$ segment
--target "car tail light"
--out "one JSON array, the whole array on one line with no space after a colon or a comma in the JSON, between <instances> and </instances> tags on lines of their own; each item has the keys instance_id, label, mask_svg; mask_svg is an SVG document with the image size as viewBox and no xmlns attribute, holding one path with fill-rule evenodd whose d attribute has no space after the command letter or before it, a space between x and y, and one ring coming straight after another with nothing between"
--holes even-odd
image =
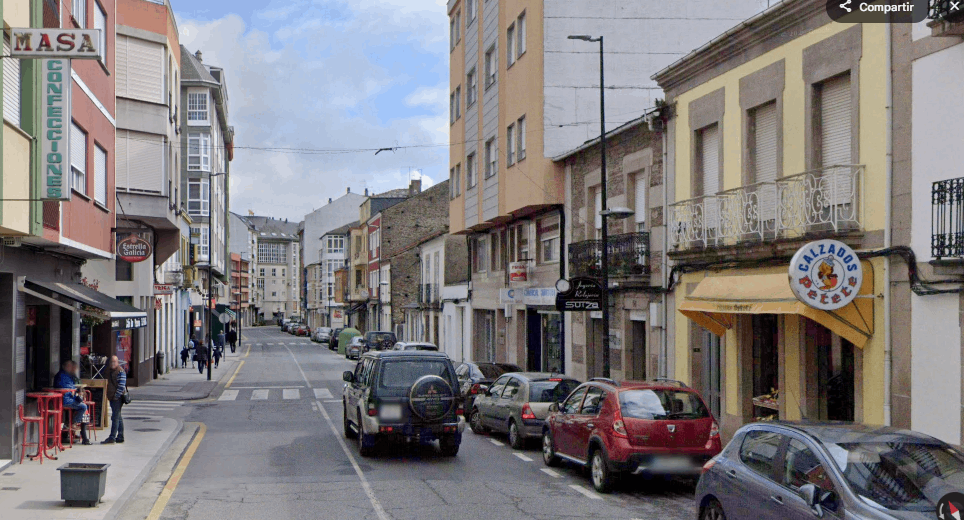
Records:
<instances>
[{"instance_id":1,"label":"car tail light","mask_svg":"<svg viewBox=\"0 0 964 520\"><path fill-rule=\"evenodd\" d=\"M380 433L389 433L393 432L393 427L391 426L381 426L379 429Z\"/></svg>"},{"instance_id":2,"label":"car tail light","mask_svg":"<svg viewBox=\"0 0 964 520\"><path fill-rule=\"evenodd\" d=\"M714 441L719 441L720 437L719 428L717 422L714 420L711 424L711 426L708 439L704 447L706 449L712 449L713 447Z\"/></svg>"},{"instance_id":3,"label":"car tail light","mask_svg":"<svg viewBox=\"0 0 964 520\"><path fill-rule=\"evenodd\" d=\"M613 429L616 436L623 438L628 438L628 434L620 410L616 410L614 416Z\"/></svg>"},{"instance_id":4,"label":"car tail light","mask_svg":"<svg viewBox=\"0 0 964 520\"><path fill-rule=\"evenodd\" d=\"M471 395L476 395L480 393L480 384L478 383L474 383L476 384L473 384L469 391L470 396Z\"/></svg>"},{"instance_id":5,"label":"car tail light","mask_svg":"<svg viewBox=\"0 0 964 520\"><path fill-rule=\"evenodd\" d=\"M553 382L560 382L563 380L560 378L551 378L547 380Z\"/></svg>"},{"instance_id":6,"label":"car tail light","mask_svg":"<svg viewBox=\"0 0 964 520\"><path fill-rule=\"evenodd\" d=\"M367 405L367 415L370 416L376 416L378 413L377 409L374 402L369 401Z\"/></svg>"},{"instance_id":7,"label":"car tail light","mask_svg":"<svg viewBox=\"0 0 964 520\"><path fill-rule=\"evenodd\" d=\"M464 415L464 409L462 405L463 404L459 404L456 411L457 416L461 416Z\"/></svg>"},{"instance_id":8,"label":"car tail light","mask_svg":"<svg viewBox=\"0 0 964 520\"><path fill-rule=\"evenodd\" d=\"M529 403L525 403L522 408L521 418L524 420L528 420L537 419L531 408Z\"/></svg>"}]
</instances>

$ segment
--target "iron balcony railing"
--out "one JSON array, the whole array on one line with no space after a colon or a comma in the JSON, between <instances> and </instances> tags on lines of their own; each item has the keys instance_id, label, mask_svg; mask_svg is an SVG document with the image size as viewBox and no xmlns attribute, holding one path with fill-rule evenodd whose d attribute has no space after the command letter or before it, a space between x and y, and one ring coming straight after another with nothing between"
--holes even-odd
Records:
<instances>
[{"instance_id":1,"label":"iron balcony railing","mask_svg":"<svg viewBox=\"0 0 964 520\"><path fill-rule=\"evenodd\" d=\"M439 288L438 284L419 284L419 302L425 305L429 305L433 306L438 304L440 300Z\"/></svg>"},{"instance_id":2,"label":"iron balcony railing","mask_svg":"<svg viewBox=\"0 0 964 520\"><path fill-rule=\"evenodd\" d=\"M964 21L964 3L959 0L930 0L928 8L928 18L935 20L960 21Z\"/></svg>"},{"instance_id":3,"label":"iron balcony railing","mask_svg":"<svg viewBox=\"0 0 964 520\"><path fill-rule=\"evenodd\" d=\"M649 258L649 242L650 234L646 232L639 232L616 235L608 237L609 277L629 277L646 275L650 273ZM601 278L602 273L602 240L588 240L568 245L570 276L577 277Z\"/></svg>"},{"instance_id":4,"label":"iron balcony railing","mask_svg":"<svg viewBox=\"0 0 964 520\"><path fill-rule=\"evenodd\" d=\"M748 242L797 237L814 232L840 232L860 229L863 165L834 165L785 177L776 181L759 183L678 202L669 206L670 240L677 250L733 245Z\"/></svg>"},{"instance_id":5,"label":"iron balcony railing","mask_svg":"<svg viewBox=\"0 0 964 520\"><path fill-rule=\"evenodd\" d=\"M964 178L959 178L934 182L932 186L932 227L931 256L938 260L951 257L964 257Z\"/></svg>"}]
</instances>

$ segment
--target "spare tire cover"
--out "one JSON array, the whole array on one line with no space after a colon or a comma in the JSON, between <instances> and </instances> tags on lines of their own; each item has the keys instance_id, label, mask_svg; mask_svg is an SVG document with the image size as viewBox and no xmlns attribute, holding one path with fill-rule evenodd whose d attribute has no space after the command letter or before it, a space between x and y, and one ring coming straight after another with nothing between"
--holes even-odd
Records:
<instances>
[{"instance_id":1,"label":"spare tire cover","mask_svg":"<svg viewBox=\"0 0 964 520\"><path fill-rule=\"evenodd\" d=\"M439 420L453 408L455 396L451 385L442 377L434 375L426 375L415 381L409 392L410 408L414 414L424 420L431 421Z\"/></svg>"}]
</instances>

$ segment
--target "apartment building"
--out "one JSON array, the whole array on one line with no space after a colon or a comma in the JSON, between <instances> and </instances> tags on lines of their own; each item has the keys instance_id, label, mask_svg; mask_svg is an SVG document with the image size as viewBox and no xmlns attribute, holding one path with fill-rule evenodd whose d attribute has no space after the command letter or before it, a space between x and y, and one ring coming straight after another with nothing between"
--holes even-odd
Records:
<instances>
[{"instance_id":1,"label":"apartment building","mask_svg":"<svg viewBox=\"0 0 964 520\"><path fill-rule=\"evenodd\" d=\"M270 321L301 315L301 292L299 223L270 217L254 216L242 217L249 224L256 235L255 275L258 292L263 291L259 310L264 320Z\"/></svg>"},{"instance_id":2,"label":"apartment building","mask_svg":"<svg viewBox=\"0 0 964 520\"><path fill-rule=\"evenodd\" d=\"M321 325L331 327L340 327L345 325L344 317L346 312L342 298L336 298L336 271L346 267L348 263L348 243L350 239L350 230L360 223L356 221L329 231L324 234L321 239L322 246L318 252L319 260L315 270L316 282L313 288L314 292L309 289L309 294L317 298L318 305L317 309L323 318Z\"/></svg>"},{"instance_id":3,"label":"apartment building","mask_svg":"<svg viewBox=\"0 0 964 520\"><path fill-rule=\"evenodd\" d=\"M366 288L359 296L364 295L366 317L359 319L368 327L360 330L386 330L379 327L391 326L391 304L388 286L390 265L382 262L382 227L381 212L386 209L402 202L412 195L421 191L421 180L413 180L408 188L395 189L381 194L372 194L359 206L359 222L363 224L363 241L361 253L365 263L363 274L366 279Z\"/></svg>"}]
</instances>

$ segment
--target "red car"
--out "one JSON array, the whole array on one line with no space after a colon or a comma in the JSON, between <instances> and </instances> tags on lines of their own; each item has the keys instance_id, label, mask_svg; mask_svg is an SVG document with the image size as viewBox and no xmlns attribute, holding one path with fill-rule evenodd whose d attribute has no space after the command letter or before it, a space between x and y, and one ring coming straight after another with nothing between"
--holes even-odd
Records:
<instances>
[{"instance_id":1,"label":"red car","mask_svg":"<svg viewBox=\"0 0 964 520\"><path fill-rule=\"evenodd\" d=\"M543 430L543 458L547 466L557 465L562 459L589 467L593 486L598 492L608 492L620 474L677 474L699 476L703 464L722 450L718 425L699 394L682 383L668 380L618 383L612 380L596 378L579 386L560 404L552 406Z\"/></svg>"}]
</instances>

